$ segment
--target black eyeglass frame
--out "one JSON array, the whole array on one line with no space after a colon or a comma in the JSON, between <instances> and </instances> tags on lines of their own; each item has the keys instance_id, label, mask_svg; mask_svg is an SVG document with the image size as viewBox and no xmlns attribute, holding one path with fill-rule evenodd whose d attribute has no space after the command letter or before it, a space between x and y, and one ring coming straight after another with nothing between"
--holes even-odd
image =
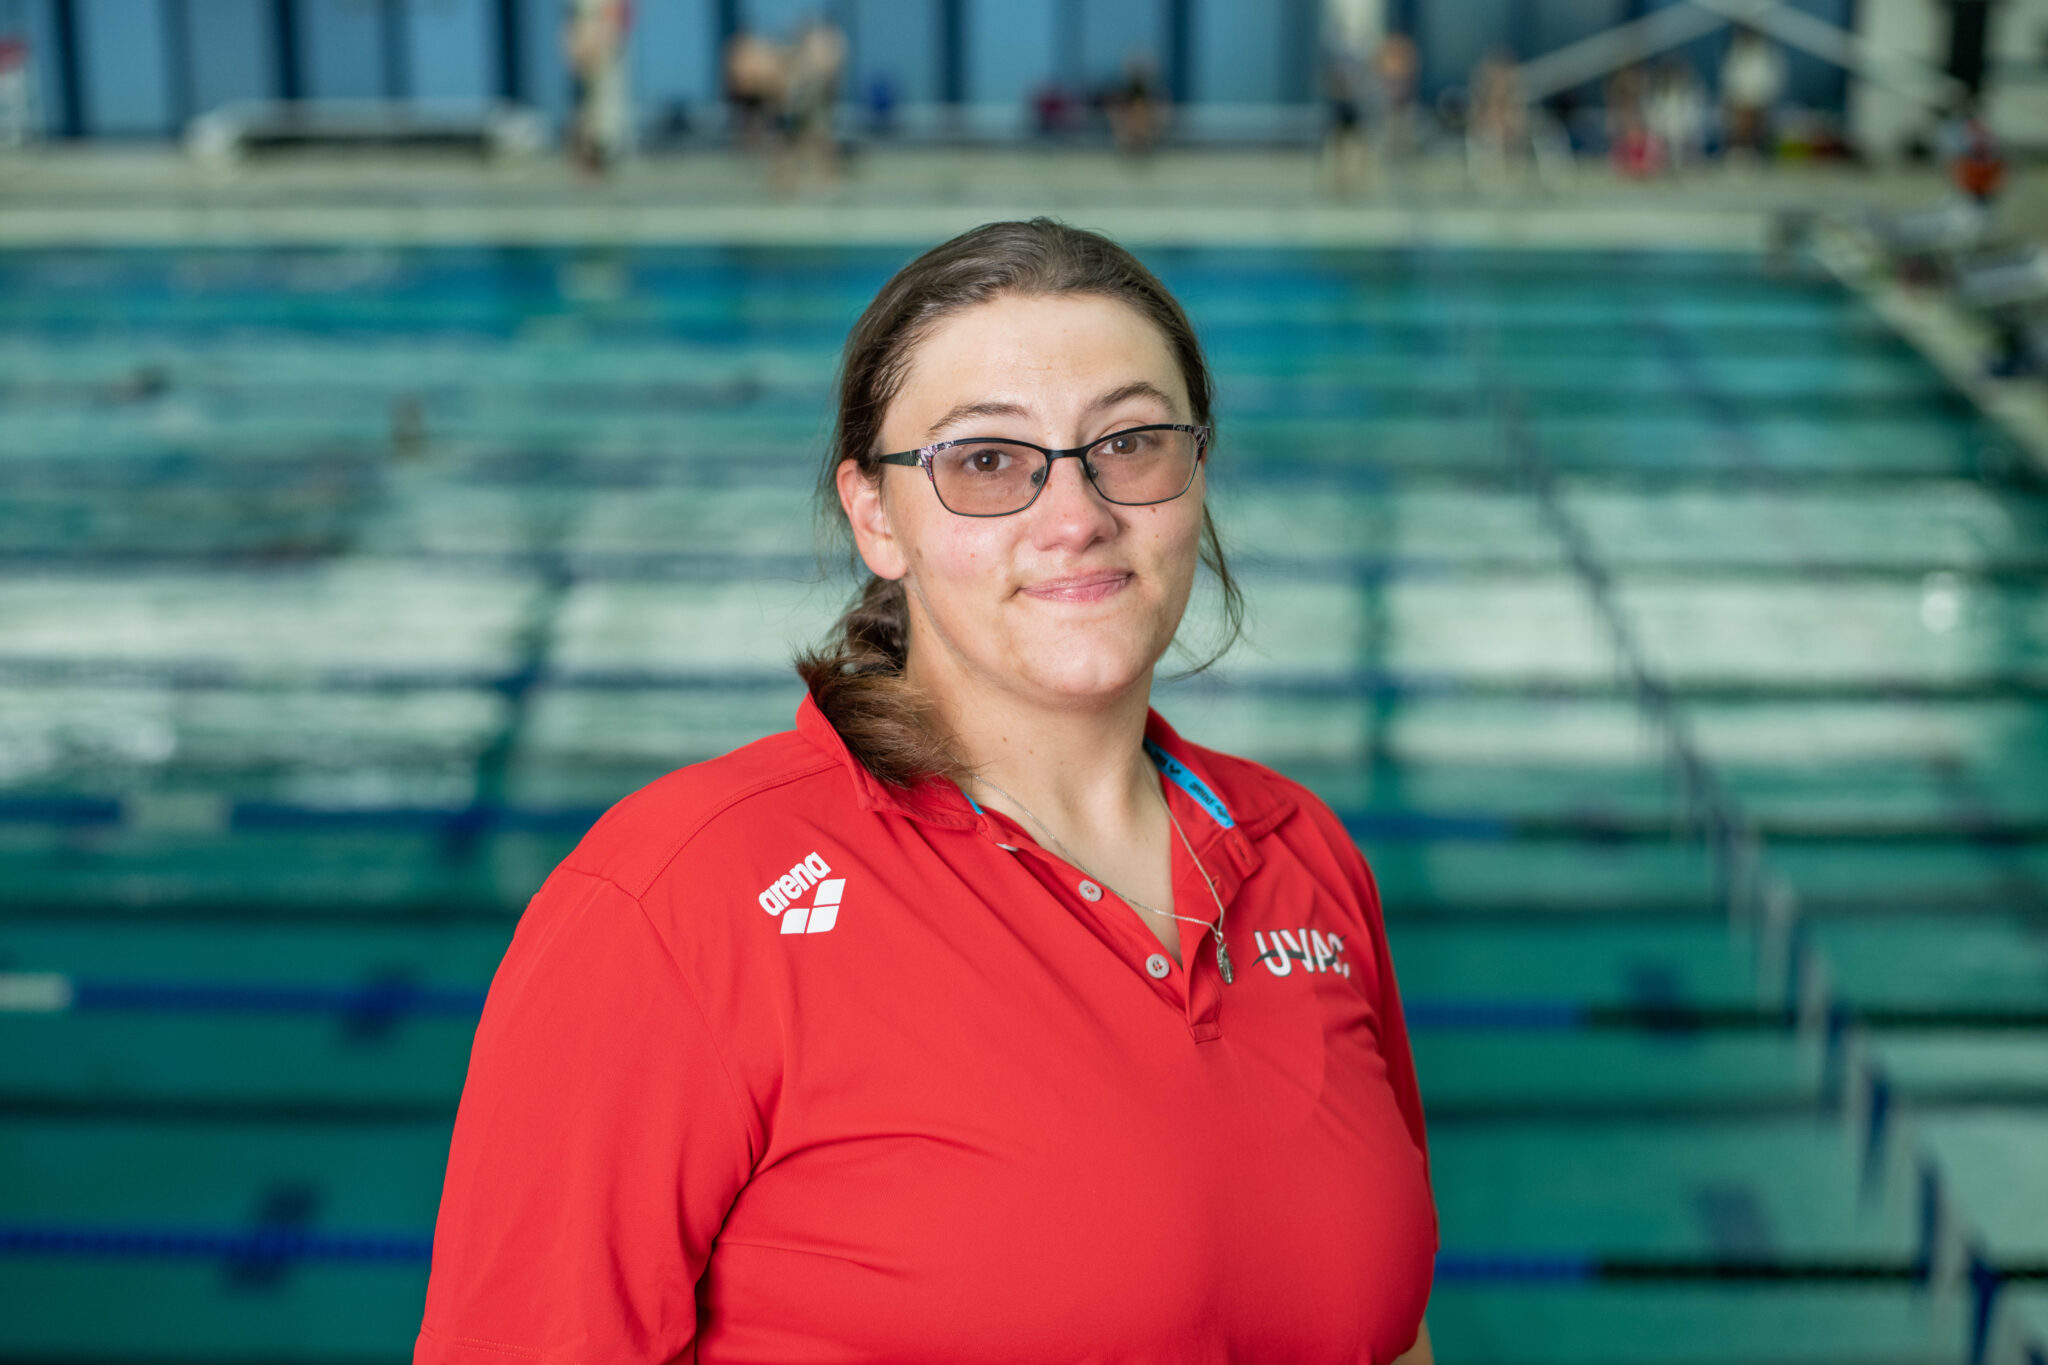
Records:
<instances>
[{"instance_id":1,"label":"black eyeglass frame","mask_svg":"<svg viewBox=\"0 0 2048 1365\"><path fill-rule=\"evenodd\" d=\"M1043 476L1028 501L1005 512L985 513L960 512L950 507L940 495L941 506L954 515L987 518L1015 515L1028 509L1049 484L1053 462L1063 458L1080 458L1087 481L1105 501L1117 506L1148 506L1174 500L1187 492L1202 464L1214 429L1203 425L1168 423L1140 425L1110 433L1081 447L1054 449L1007 437L971 437L938 442L915 450L878 456L878 464L922 468L938 497L933 461L938 452L955 446L997 443L1036 450L1047 458ZM1096 482L1094 470L1084 456L1105 443L1135 433L1163 430L1189 433L1195 437L1196 450L1186 483L1171 496L1128 503L1111 497Z\"/></svg>"}]
</instances>

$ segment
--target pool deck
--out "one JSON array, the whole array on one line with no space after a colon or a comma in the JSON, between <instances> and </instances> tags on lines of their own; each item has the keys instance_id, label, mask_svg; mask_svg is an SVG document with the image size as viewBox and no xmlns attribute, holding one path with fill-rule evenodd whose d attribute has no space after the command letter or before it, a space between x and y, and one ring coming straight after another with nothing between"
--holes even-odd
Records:
<instances>
[{"instance_id":1,"label":"pool deck","mask_svg":"<svg viewBox=\"0 0 2048 1365\"><path fill-rule=\"evenodd\" d=\"M994 218L1053 213L1142 244L1624 246L1751 248L1766 244L1773 219L1789 211L1838 212L1925 204L1942 194L1941 177L1928 167L1877 171L1826 165L1715 167L1656 181L1623 180L1598 161L1494 183L1473 180L1459 159L1439 157L1382 169L1347 194L1333 191L1311 149L1168 150L1140 162L1100 149L902 147L861 150L835 178L721 149L643 156L601 183L581 180L556 158L495 164L453 155L287 155L210 167L171 148L47 148L0 159L0 245L245 243L251 240L315 243L919 243ZM2048 177L2018 175L2004 211L2012 235L2048 233Z\"/></svg>"}]
</instances>

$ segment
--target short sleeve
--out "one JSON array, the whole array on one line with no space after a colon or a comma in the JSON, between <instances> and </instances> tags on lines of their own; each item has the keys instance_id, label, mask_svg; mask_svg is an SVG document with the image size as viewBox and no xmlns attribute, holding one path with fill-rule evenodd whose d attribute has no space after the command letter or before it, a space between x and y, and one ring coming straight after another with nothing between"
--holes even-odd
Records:
<instances>
[{"instance_id":1,"label":"short sleeve","mask_svg":"<svg viewBox=\"0 0 2048 1365\"><path fill-rule=\"evenodd\" d=\"M559 868L530 905L489 990L453 1134L415 1365L505 1365L508 1356L564 1365L606 1365L691 1358L696 1329L696 1288L718 1230L752 1167L756 1129L739 1099L699 1005L639 902L608 880Z\"/></svg>"},{"instance_id":2,"label":"short sleeve","mask_svg":"<svg viewBox=\"0 0 2048 1365\"><path fill-rule=\"evenodd\" d=\"M1377 884L1369 864L1337 816L1315 797L1304 791L1302 797L1311 807L1322 835L1332 846L1359 907L1369 939L1370 952L1377 969L1373 987L1379 1046L1389 1087L1427 1173L1429 1156L1423 1104Z\"/></svg>"},{"instance_id":3,"label":"short sleeve","mask_svg":"<svg viewBox=\"0 0 2048 1365\"><path fill-rule=\"evenodd\" d=\"M1392 958L1376 881L1363 855L1352 846L1352 860L1361 883L1361 899L1372 941L1372 952L1378 967L1376 1010L1380 1027L1380 1048L1390 1085L1404 1120L1427 1167L1428 1151L1423 1104Z\"/></svg>"}]
</instances>

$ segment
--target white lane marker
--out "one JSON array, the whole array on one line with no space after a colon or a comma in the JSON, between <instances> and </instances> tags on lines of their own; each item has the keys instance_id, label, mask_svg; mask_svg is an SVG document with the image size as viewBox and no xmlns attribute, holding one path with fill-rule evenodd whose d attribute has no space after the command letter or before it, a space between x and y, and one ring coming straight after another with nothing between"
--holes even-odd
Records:
<instances>
[{"instance_id":1,"label":"white lane marker","mask_svg":"<svg viewBox=\"0 0 2048 1365\"><path fill-rule=\"evenodd\" d=\"M50 972L0 972L0 1012L25 1013L54 1013L67 1011L73 1003L72 981L66 974Z\"/></svg>"}]
</instances>

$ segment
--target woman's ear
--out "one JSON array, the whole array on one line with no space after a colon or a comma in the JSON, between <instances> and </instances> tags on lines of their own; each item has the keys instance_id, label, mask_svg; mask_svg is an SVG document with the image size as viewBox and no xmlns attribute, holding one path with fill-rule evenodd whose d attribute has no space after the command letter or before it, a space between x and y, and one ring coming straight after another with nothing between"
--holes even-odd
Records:
<instances>
[{"instance_id":1,"label":"woman's ear","mask_svg":"<svg viewBox=\"0 0 2048 1365\"><path fill-rule=\"evenodd\" d=\"M837 492L851 528L857 550L865 564L877 577L890 580L902 579L907 571L907 561L892 526L883 494L880 470L873 479L864 474L855 460L846 458L838 465L835 476Z\"/></svg>"}]
</instances>

